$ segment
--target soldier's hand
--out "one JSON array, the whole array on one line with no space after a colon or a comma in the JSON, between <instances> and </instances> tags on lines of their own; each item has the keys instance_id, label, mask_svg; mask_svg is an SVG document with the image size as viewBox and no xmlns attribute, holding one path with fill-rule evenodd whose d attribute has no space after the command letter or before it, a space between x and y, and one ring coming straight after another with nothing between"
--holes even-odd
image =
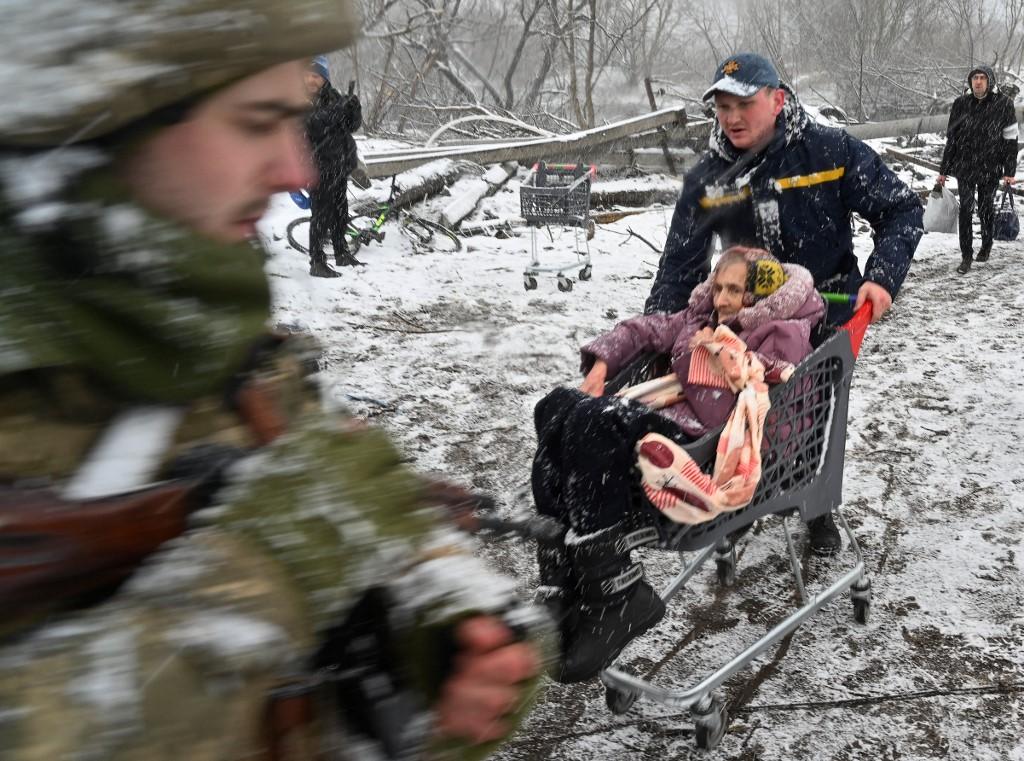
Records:
<instances>
[{"instance_id":1,"label":"soldier's hand","mask_svg":"<svg viewBox=\"0 0 1024 761\"><path fill-rule=\"evenodd\" d=\"M462 622L456 630L456 638L460 648L453 674L443 686L436 710L438 731L443 735L463 739L475 744L497 740L507 735L511 728L505 717L521 703L525 680L537 675L540 665L539 655L531 644L515 641L512 631L494 616L479 616Z\"/></svg>"},{"instance_id":2,"label":"soldier's hand","mask_svg":"<svg viewBox=\"0 0 1024 761\"><path fill-rule=\"evenodd\" d=\"M888 291L883 287L870 281L865 281L859 289L855 306L854 311L858 310L866 301L871 303L872 307L872 317L871 322L877 321L890 307L892 303L892 298Z\"/></svg>"},{"instance_id":3,"label":"soldier's hand","mask_svg":"<svg viewBox=\"0 0 1024 761\"><path fill-rule=\"evenodd\" d=\"M1008 186L1012 186L1016 182L1016 178L1013 176L1004 176L1003 179L1004 183Z\"/></svg>"}]
</instances>

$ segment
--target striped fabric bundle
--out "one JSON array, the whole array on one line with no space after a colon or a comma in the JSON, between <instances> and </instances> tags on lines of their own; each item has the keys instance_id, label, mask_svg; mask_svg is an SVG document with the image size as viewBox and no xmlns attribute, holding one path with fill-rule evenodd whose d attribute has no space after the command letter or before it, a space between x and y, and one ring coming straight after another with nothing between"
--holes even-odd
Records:
<instances>
[{"instance_id":1,"label":"striped fabric bundle","mask_svg":"<svg viewBox=\"0 0 1024 761\"><path fill-rule=\"evenodd\" d=\"M724 511L735 510L748 504L754 495L761 473L761 444L766 416L770 406L764 368L757 356L726 326L719 326L710 341L703 342L694 349L689 381L737 392L736 404L719 438L713 475L705 474L678 444L660 434L650 433L639 439L636 447L643 491L652 504L674 521L689 524L707 521Z\"/></svg>"}]
</instances>

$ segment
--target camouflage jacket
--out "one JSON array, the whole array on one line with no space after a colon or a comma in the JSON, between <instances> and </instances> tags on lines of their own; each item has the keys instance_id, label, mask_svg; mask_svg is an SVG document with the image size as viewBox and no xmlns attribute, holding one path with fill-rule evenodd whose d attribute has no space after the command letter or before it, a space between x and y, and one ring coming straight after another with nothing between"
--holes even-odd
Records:
<instances>
[{"instance_id":1,"label":"camouflage jacket","mask_svg":"<svg viewBox=\"0 0 1024 761\"><path fill-rule=\"evenodd\" d=\"M204 444L230 445L246 453L231 468L213 506L196 514L187 533L163 546L115 594L93 606L53 612L47 619L0 633L0 741L5 759L222 759L246 757L262 749L267 690L305 669L322 633L340 622L369 588L386 588L400 615L408 678L427 706L440 678L422 638L470 613L496 611L513 603L512 581L492 574L478 562L464 539L439 520L422 487L383 434L326 409L307 375L301 351L279 351L248 374L285 426L279 436L263 436L225 403L269 317L269 298L260 255L249 247L205 242L132 204L105 171L93 171L71 196L50 210L0 200L0 265L5 275L0 291L0 483L41 485L66 495L119 420L141 409L169 412L164 444L145 478L154 483L166 478L168 463ZM325 722L305 753L344 743ZM89 166L88 149L69 149L62 161ZM477 758L488 749L450 746L451 757ZM129 451L151 450L144 425ZM21 158L0 156L1 170L12 171Z\"/></svg>"}]
</instances>

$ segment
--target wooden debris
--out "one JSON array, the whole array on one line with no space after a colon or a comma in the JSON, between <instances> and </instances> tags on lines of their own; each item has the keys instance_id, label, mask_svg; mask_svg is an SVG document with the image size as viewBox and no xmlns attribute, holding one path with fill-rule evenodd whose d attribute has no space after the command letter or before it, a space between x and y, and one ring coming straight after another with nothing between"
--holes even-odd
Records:
<instances>
[{"instance_id":1,"label":"wooden debris","mask_svg":"<svg viewBox=\"0 0 1024 761\"><path fill-rule=\"evenodd\" d=\"M454 229L475 210L483 198L491 196L515 174L518 166L514 161L493 166L481 177L469 182L469 186L462 194L455 198L442 210L440 218L441 224Z\"/></svg>"}]
</instances>

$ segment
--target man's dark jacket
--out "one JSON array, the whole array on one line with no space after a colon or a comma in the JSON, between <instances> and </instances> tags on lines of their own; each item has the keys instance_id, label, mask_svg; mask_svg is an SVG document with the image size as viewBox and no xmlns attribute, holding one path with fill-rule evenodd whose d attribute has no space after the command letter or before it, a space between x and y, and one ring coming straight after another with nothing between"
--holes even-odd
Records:
<instances>
[{"instance_id":1,"label":"man's dark jacket","mask_svg":"<svg viewBox=\"0 0 1024 761\"><path fill-rule=\"evenodd\" d=\"M953 176L963 183L990 185L1002 177L1016 175L1018 136L1016 115L1012 101L997 90L993 71L989 67L978 66L968 76L968 85L973 74L980 72L988 76L989 88L984 98L976 98L971 91L954 100L947 129L947 139L940 167L940 174Z\"/></svg>"},{"instance_id":2,"label":"man's dark jacket","mask_svg":"<svg viewBox=\"0 0 1024 761\"><path fill-rule=\"evenodd\" d=\"M723 246L746 245L765 248L783 261L802 265L812 272L818 290L855 294L864 278L879 284L895 297L907 273L921 235L923 209L917 196L887 168L874 151L842 130L813 123L788 89L786 104L778 119L775 137L765 150L753 156L736 150L716 123L711 139L711 148L685 176L656 279L644 311L675 312L685 307L694 286L708 275L714 234L720 235ZM851 215L855 211L873 227L875 247L862 279L853 249ZM844 315L830 312L830 320L840 319L850 312L843 309Z\"/></svg>"},{"instance_id":3,"label":"man's dark jacket","mask_svg":"<svg viewBox=\"0 0 1024 761\"><path fill-rule=\"evenodd\" d=\"M312 147L316 167L320 177L320 186L327 187L346 178L358 165L357 149L352 133L360 128L362 123L361 106L358 98L354 95L342 95L328 82L321 87L307 121L307 135Z\"/></svg>"}]
</instances>

